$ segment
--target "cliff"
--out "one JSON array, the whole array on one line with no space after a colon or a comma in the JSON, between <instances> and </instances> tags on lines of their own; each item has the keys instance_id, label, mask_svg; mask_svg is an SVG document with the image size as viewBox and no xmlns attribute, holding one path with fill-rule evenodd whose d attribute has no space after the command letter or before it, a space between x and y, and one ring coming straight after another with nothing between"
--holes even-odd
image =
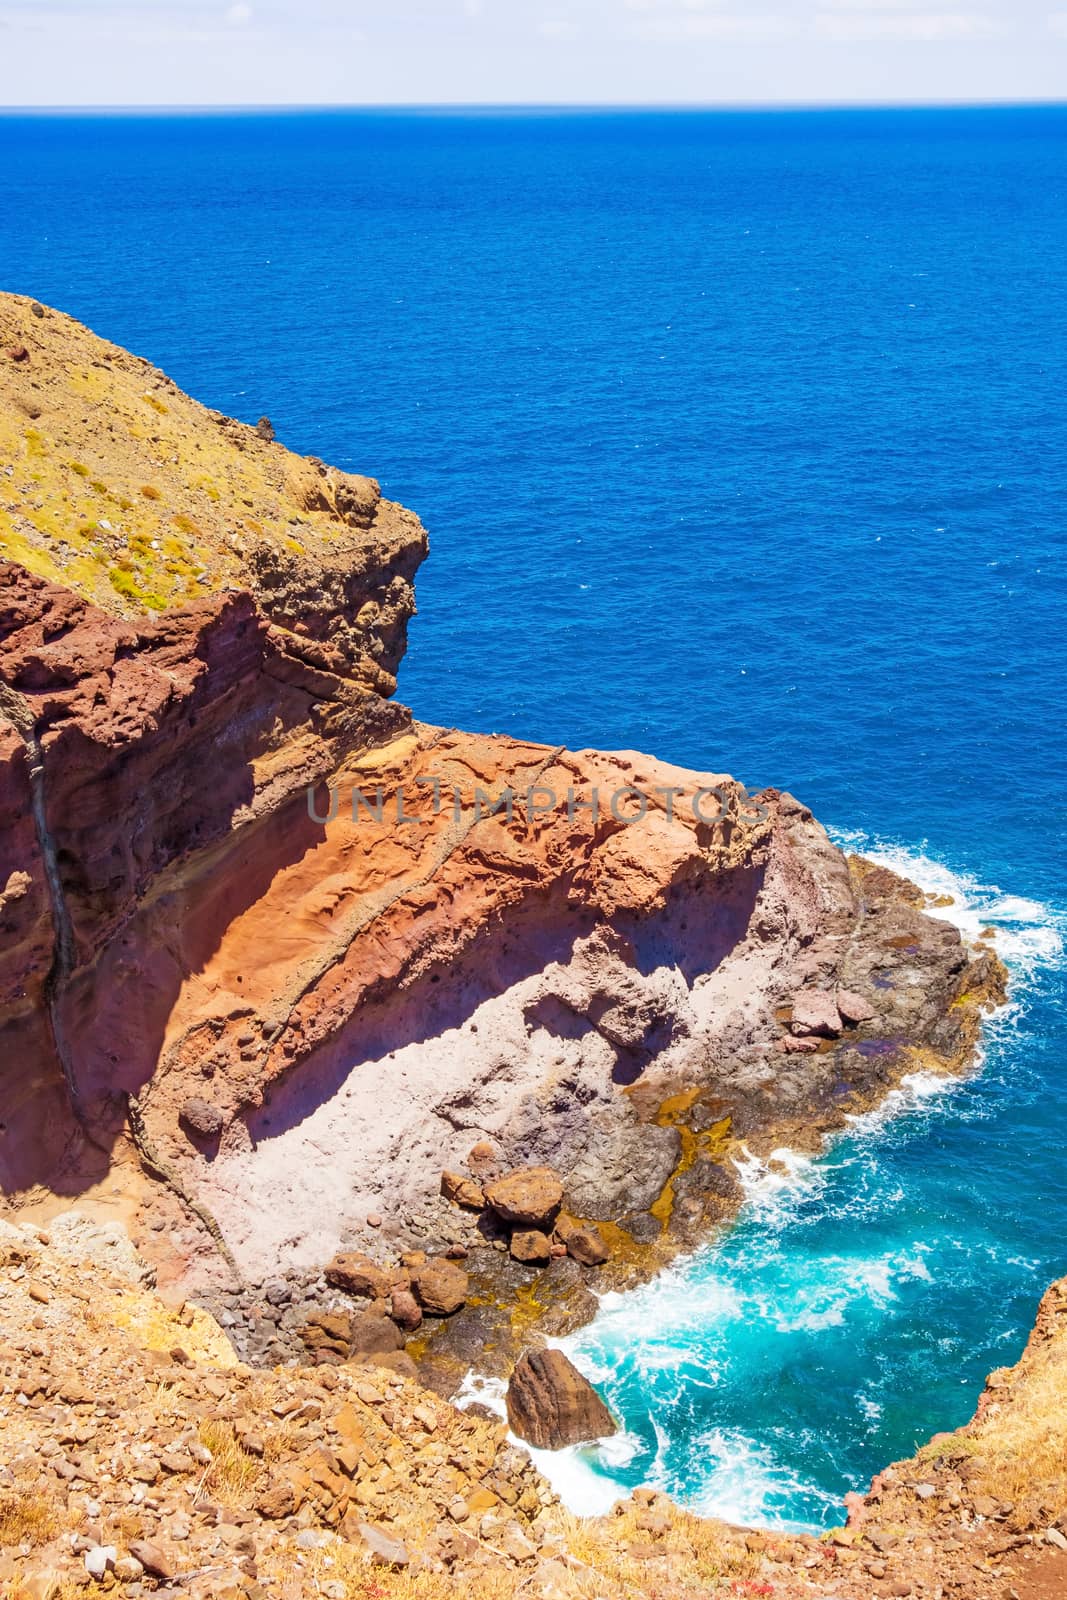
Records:
<instances>
[{"instance_id":1,"label":"cliff","mask_svg":"<svg viewBox=\"0 0 1067 1600\"><path fill-rule=\"evenodd\" d=\"M271 435L203 410L154 369L35 302L0 296L0 1167L9 1216L45 1222L76 1197L85 1215L120 1215L172 1303L195 1293L229 1332L222 1355L207 1327L215 1395L234 1434L249 1408L288 1417L281 1380L313 1424L352 1388L352 1362L373 1358L394 1374L392 1418L370 1449L395 1472L420 1403L443 1431L459 1428L413 1385L416 1376L449 1394L471 1363L506 1373L528 1339L588 1317L596 1288L634 1282L732 1213L740 1197L734 1157L791 1143L809 1148L916 1068L965 1070L984 1009L1003 997L1004 972L990 948L966 946L904 879L838 852L804 804L774 789L754 796L724 773L684 771L636 752L573 751L425 726L393 699L425 531L372 482L293 455ZM293 1536L342 1524L354 1494L326 1424L271 1447L298 1473L282 1519ZM759 1581L762 1543L715 1533L649 1502L626 1533L684 1556L688 1571ZM13 1243L14 1318L52 1324L18 1299L37 1266L53 1274L33 1303L79 1320L42 1242L23 1228ZM552 1498L511 1460L500 1481L530 1500L507 1570L533 1559L520 1540L581 1542L558 1508L531 1532ZM466 1512L433 1495L416 1516L469 1524L476 1471L453 1465ZM605 1593L632 1588L633 1572L604 1568L612 1536L601 1533L588 1565ZM140 1357L131 1349L111 1409L143 1406ZM173 1433L190 1443L208 1419L178 1383ZM432 1559L474 1572L499 1511L473 1542ZM11 1378L54 1384L28 1335ZM502 1204L500 1178L514 1185L547 1184L552 1203ZM267 1491L228 1435L216 1437L234 1472ZM495 1460L502 1443L475 1429L461 1455ZM546 1579L565 1592L575 1568L553 1554ZM287 1361L284 1380L251 1377ZM809 1560L803 1542L779 1564Z\"/></svg>"},{"instance_id":2,"label":"cliff","mask_svg":"<svg viewBox=\"0 0 1067 1600\"><path fill-rule=\"evenodd\" d=\"M277 823L310 783L334 771L347 753L391 739L410 724L410 714L390 699L414 601L412 579L427 547L417 518L382 499L377 484L293 455L260 432L205 410L147 364L97 338L71 319L19 297L0 296L0 721L0 917L0 1038L5 1062L18 1064L4 1079L0 1180L9 1191L54 1179L84 1133L100 1139L122 1111L121 1092L144 1081L146 1056L161 1040L139 1039L127 1060L127 1034L158 1030L163 1012L142 1004L138 958L124 932L141 905L166 903L190 878L209 879L235 842ZM116 1031L96 1014L86 978L109 952L112 997L126 1018ZM141 953L163 986L182 981L162 950ZM300 838L263 845L263 869L270 874Z\"/></svg>"},{"instance_id":3,"label":"cliff","mask_svg":"<svg viewBox=\"0 0 1067 1600\"><path fill-rule=\"evenodd\" d=\"M395 1256L413 1248L464 1247L496 1279L495 1239L471 1230L439 1194L441 1167L461 1168L481 1145L498 1169L541 1161L564 1172L572 1212L623 1227L612 1248L616 1280L650 1269L657 1251L694 1240L737 1202L734 1151L815 1136L875 1099L918 1062L960 1070L984 1005L1000 994L1000 964L927 915L913 887L841 856L803 804L773 790L755 798L724 774L687 772L635 753L574 752L421 726L391 697L426 534L414 516L381 499L376 484L294 456L268 434L205 411L152 368L49 309L9 295L0 299L0 428L9 461L0 480L0 782L2 911L0 1180L12 1198L81 1193L112 1166L159 1235L152 1248L167 1278L241 1290L282 1269L313 1280L339 1245ZM538 1298L589 1300L584 1280L554 1261ZM452 1324L452 1344L485 1339L484 1319Z\"/></svg>"}]
</instances>

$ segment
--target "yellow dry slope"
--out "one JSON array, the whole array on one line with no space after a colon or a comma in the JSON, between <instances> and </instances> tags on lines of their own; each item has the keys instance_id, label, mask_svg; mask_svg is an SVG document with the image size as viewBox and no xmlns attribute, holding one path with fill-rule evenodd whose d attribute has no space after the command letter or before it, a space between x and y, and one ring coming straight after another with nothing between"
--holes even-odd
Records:
<instances>
[{"instance_id":1,"label":"yellow dry slope","mask_svg":"<svg viewBox=\"0 0 1067 1600\"><path fill-rule=\"evenodd\" d=\"M308 590L326 593L352 578L400 570L408 579L427 551L424 531L414 514L381 498L378 483L296 455L262 431L205 409L148 362L98 337L70 317L22 296L0 293L0 553L45 578L63 583L115 615L133 618L187 603L230 586L251 590L275 624L301 630L298 618ZM300 596L291 587L294 573L300 579ZM372 685L388 694L389 682Z\"/></svg>"}]
</instances>

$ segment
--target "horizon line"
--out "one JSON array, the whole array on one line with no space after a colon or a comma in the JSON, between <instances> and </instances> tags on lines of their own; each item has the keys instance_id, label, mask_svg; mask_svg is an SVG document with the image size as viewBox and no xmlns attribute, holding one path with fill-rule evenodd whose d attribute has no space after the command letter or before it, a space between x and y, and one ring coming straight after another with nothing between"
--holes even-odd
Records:
<instances>
[{"instance_id":1,"label":"horizon line","mask_svg":"<svg viewBox=\"0 0 1067 1600\"><path fill-rule=\"evenodd\" d=\"M498 115L553 114L681 113L724 114L777 112L802 113L845 111L933 111L1067 109L1067 97L1056 99L999 98L956 100L929 100L707 101L592 101L542 101L282 102L96 103L0 105L0 118L21 116L224 115L347 113L374 114Z\"/></svg>"}]
</instances>

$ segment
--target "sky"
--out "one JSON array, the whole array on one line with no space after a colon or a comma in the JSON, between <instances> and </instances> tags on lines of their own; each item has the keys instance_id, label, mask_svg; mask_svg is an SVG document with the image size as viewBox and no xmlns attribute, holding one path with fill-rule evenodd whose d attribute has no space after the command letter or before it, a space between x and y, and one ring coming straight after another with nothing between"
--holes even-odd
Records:
<instances>
[{"instance_id":1,"label":"sky","mask_svg":"<svg viewBox=\"0 0 1067 1600\"><path fill-rule=\"evenodd\" d=\"M1067 99L1067 11L1029 0L0 0L0 105L481 104L762 104L963 102Z\"/></svg>"}]
</instances>

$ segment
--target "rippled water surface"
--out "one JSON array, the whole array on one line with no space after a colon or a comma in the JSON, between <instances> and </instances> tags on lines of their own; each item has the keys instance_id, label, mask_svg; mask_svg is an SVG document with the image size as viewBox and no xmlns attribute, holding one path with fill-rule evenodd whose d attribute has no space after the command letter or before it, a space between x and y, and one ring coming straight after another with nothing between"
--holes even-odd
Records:
<instances>
[{"instance_id":1,"label":"rippled water surface","mask_svg":"<svg viewBox=\"0 0 1067 1600\"><path fill-rule=\"evenodd\" d=\"M1012 1006L990 1026L983 1075L951 1090L916 1081L894 1117L865 1122L820 1160L748 1172L750 1206L726 1240L602 1315L572 1343L626 1424L611 1449L554 1463L578 1505L648 1478L696 1505L759 1521L824 1524L883 1461L970 1414L986 1369L1017 1356L1044 1282L1066 1269L1067 1195L1063 1161L1065 824L1067 817L1064 528L1067 232L1067 111L993 111L725 115L0 118L0 282L60 305L158 363L208 404L253 421L265 411L289 445L379 476L387 493L419 509L433 536L400 690L423 718L579 745L643 747L676 761L791 788L852 843L867 842L953 895L969 926L992 922L1017 977Z\"/></svg>"}]
</instances>

